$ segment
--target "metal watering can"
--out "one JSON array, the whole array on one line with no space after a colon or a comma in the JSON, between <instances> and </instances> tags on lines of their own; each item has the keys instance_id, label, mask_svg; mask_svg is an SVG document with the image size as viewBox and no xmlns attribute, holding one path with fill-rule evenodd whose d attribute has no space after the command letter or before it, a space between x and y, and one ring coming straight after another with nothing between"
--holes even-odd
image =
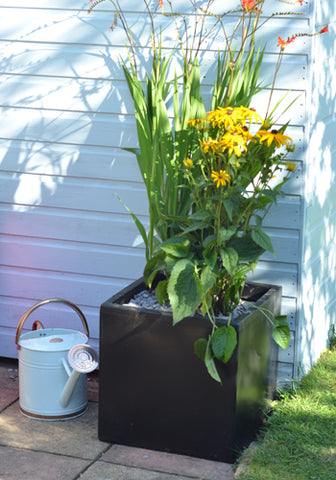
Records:
<instances>
[{"instance_id":1,"label":"metal watering can","mask_svg":"<svg viewBox=\"0 0 336 480\"><path fill-rule=\"evenodd\" d=\"M19 396L20 410L22 414L31 418L42 420L63 420L77 417L87 411L87 379L85 374L95 370L98 364L96 351L90 346L86 344L89 336L89 330L85 317L79 308L69 301L57 298L52 298L37 303L27 310L21 318L17 327L15 339L19 353ZM22 328L29 315L39 307L53 302L62 303L72 308L81 319L85 334L74 330L58 328L44 328L42 323L38 321L34 322L32 331L21 335Z\"/></svg>"}]
</instances>

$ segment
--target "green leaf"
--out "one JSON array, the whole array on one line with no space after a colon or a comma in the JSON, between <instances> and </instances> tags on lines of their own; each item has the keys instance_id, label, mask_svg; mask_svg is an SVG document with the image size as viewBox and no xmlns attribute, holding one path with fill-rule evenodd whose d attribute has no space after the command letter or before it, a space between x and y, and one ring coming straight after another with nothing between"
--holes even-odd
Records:
<instances>
[{"instance_id":1,"label":"green leaf","mask_svg":"<svg viewBox=\"0 0 336 480\"><path fill-rule=\"evenodd\" d=\"M237 344L237 334L235 329L231 325L219 327L212 335L211 340L211 344L212 350L216 358L220 360L226 364L231 357Z\"/></svg>"},{"instance_id":2,"label":"green leaf","mask_svg":"<svg viewBox=\"0 0 336 480\"><path fill-rule=\"evenodd\" d=\"M270 238L261 228L257 228L253 230L252 229L251 236L252 240L259 246L265 250L269 251L273 253L274 253L274 251L272 243Z\"/></svg>"},{"instance_id":3,"label":"green leaf","mask_svg":"<svg viewBox=\"0 0 336 480\"><path fill-rule=\"evenodd\" d=\"M236 228L232 226L227 229L223 227L220 228L218 232L218 235L217 240L219 245L223 244L224 243L232 237L236 232Z\"/></svg>"},{"instance_id":4,"label":"green leaf","mask_svg":"<svg viewBox=\"0 0 336 480\"><path fill-rule=\"evenodd\" d=\"M212 245L209 245L208 247L204 249L202 254L206 264L212 267L213 267L216 265L217 259L217 251L210 247L212 247Z\"/></svg>"},{"instance_id":5,"label":"green leaf","mask_svg":"<svg viewBox=\"0 0 336 480\"><path fill-rule=\"evenodd\" d=\"M276 343L283 349L287 349L289 345L290 339L290 331L287 320L287 316L277 316L276 315L273 329L272 336Z\"/></svg>"},{"instance_id":6,"label":"green leaf","mask_svg":"<svg viewBox=\"0 0 336 480\"><path fill-rule=\"evenodd\" d=\"M226 247L228 248L224 248L220 249L220 254L224 268L226 269L229 274L231 274L234 268L237 264L239 259L237 251L234 248L230 247Z\"/></svg>"},{"instance_id":7,"label":"green leaf","mask_svg":"<svg viewBox=\"0 0 336 480\"><path fill-rule=\"evenodd\" d=\"M218 373L210 344L210 338L206 346L205 357L204 362L208 372L211 377L218 382L221 383L221 380Z\"/></svg>"},{"instance_id":8,"label":"green leaf","mask_svg":"<svg viewBox=\"0 0 336 480\"><path fill-rule=\"evenodd\" d=\"M181 259L175 263L170 276L167 289L169 298L173 312L173 324L175 324L188 316L193 315L195 311L201 303L203 298L203 287L195 269L195 265L188 259Z\"/></svg>"},{"instance_id":9,"label":"green leaf","mask_svg":"<svg viewBox=\"0 0 336 480\"><path fill-rule=\"evenodd\" d=\"M249 262L258 259L261 254L264 253L264 249L255 243L250 236L247 235L243 237L234 237L229 240L228 245L234 248L237 252L239 256L239 261L245 261Z\"/></svg>"},{"instance_id":10,"label":"green leaf","mask_svg":"<svg viewBox=\"0 0 336 480\"><path fill-rule=\"evenodd\" d=\"M190 243L189 240L177 237L175 237L163 242L160 246L160 248L166 253L175 257L180 258L184 258L188 255L189 251L189 247Z\"/></svg>"},{"instance_id":11,"label":"green leaf","mask_svg":"<svg viewBox=\"0 0 336 480\"><path fill-rule=\"evenodd\" d=\"M215 272L211 266L207 265L202 271L200 279L201 281L204 293L207 293L213 286L215 284L217 280L217 276Z\"/></svg>"},{"instance_id":12,"label":"green leaf","mask_svg":"<svg viewBox=\"0 0 336 480\"><path fill-rule=\"evenodd\" d=\"M209 212L205 210L199 210L195 212L189 217L193 220L204 221L211 219L211 216Z\"/></svg>"},{"instance_id":13,"label":"green leaf","mask_svg":"<svg viewBox=\"0 0 336 480\"><path fill-rule=\"evenodd\" d=\"M155 290L155 294L158 301L161 305L165 303L165 302L168 298L167 289L168 281L166 280L161 280L157 285Z\"/></svg>"},{"instance_id":14,"label":"green leaf","mask_svg":"<svg viewBox=\"0 0 336 480\"><path fill-rule=\"evenodd\" d=\"M233 217L232 215L234 207L233 203L229 200L224 200L223 203L225 209L230 220L231 222Z\"/></svg>"},{"instance_id":15,"label":"green leaf","mask_svg":"<svg viewBox=\"0 0 336 480\"><path fill-rule=\"evenodd\" d=\"M248 272L249 273L255 267L255 263L253 262L247 263L249 264L243 263L239 264L235 267L234 272L232 278L234 279L245 278Z\"/></svg>"},{"instance_id":16,"label":"green leaf","mask_svg":"<svg viewBox=\"0 0 336 480\"><path fill-rule=\"evenodd\" d=\"M148 240L147 234L145 228L141 222L136 216L124 203L120 198L118 195L116 195L119 200L123 205L128 212L132 217L144 242L146 250L146 259L149 260L150 256Z\"/></svg>"},{"instance_id":17,"label":"green leaf","mask_svg":"<svg viewBox=\"0 0 336 480\"><path fill-rule=\"evenodd\" d=\"M201 359L202 361L206 361L205 360L207 345L208 341L206 339L202 338L195 341L194 346L194 351L197 357Z\"/></svg>"}]
</instances>

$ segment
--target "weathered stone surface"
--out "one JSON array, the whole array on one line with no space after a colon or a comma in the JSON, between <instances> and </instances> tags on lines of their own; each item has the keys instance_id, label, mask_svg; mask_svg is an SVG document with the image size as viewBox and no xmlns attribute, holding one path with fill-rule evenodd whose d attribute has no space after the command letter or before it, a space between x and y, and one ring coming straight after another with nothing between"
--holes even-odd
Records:
<instances>
[{"instance_id":1,"label":"weathered stone surface","mask_svg":"<svg viewBox=\"0 0 336 480\"><path fill-rule=\"evenodd\" d=\"M90 403L88 411L82 416L72 420L51 422L47 421L40 421L25 417L19 412L19 401L4 410L0 416L0 436L2 445L11 446L17 448L24 448L38 451L72 456L84 459L93 459L105 451L109 444L99 441L97 435L97 415L98 403Z\"/></svg>"},{"instance_id":2,"label":"weathered stone surface","mask_svg":"<svg viewBox=\"0 0 336 480\"><path fill-rule=\"evenodd\" d=\"M149 450L118 445L113 445L102 457L102 461L137 467L144 469L151 470L192 477L197 477L208 480L229 480L233 479L233 470L230 464L212 461L185 456Z\"/></svg>"},{"instance_id":3,"label":"weathered stone surface","mask_svg":"<svg viewBox=\"0 0 336 480\"><path fill-rule=\"evenodd\" d=\"M102 461L98 461L91 466L80 478L83 480L155 480L190 480L190 477L178 476L171 474L154 471L150 471L121 465L116 465L108 463Z\"/></svg>"},{"instance_id":4,"label":"weathered stone surface","mask_svg":"<svg viewBox=\"0 0 336 480\"><path fill-rule=\"evenodd\" d=\"M21 449L17 449L0 446L0 480L71 480L75 478L86 469L90 462L86 460L79 459L39 452Z\"/></svg>"}]
</instances>

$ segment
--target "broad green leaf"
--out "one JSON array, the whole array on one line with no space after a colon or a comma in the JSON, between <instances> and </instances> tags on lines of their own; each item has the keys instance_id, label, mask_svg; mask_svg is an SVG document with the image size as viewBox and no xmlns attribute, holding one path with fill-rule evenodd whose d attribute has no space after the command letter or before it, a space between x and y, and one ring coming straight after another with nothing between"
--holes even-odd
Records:
<instances>
[{"instance_id":1,"label":"broad green leaf","mask_svg":"<svg viewBox=\"0 0 336 480\"><path fill-rule=\"evenodd\" d=\"M226 364L231 357L237 344L237 336L236 331L231 325L219 327L212 335L211 340L211 346L215 357Z\"/></svg>"},{"instance_id":2,"label":"broad green leaf","mask_svg":"<svg viewBox=\"0 0 336 480\"><path fill-rule=\"evenodd\" d=\"M167 290L168 281L166 280L161 280L157 285L155 290L155 294L157 299L160 304L164 304L167 299L168 299Z\"/></svg>"},{"instance_id":3,"label":"broad green leaf","mask_svg":"<svg viewBox=\"0 0 336 480\"><path fill-rule=\"evenodd\" d=\"M203 221L211 219L211 216L209 212L205 210L199 210L195 212L190 216L191 219L196 220Z\"/></svg>"},{"instance_id":4,"label":"broad green leaf","mask_svg":"<svg viewBox=\"0 0 336 480\"><path fill-rule=\"evenodd\" d=\"M274 253L274 251L272 243L270 238L261 228L257 228L253 230L252 229L251 236L252 240L259 246L265 250L269 251L273 253Z\"/></svg>"},{"instance_id":5,"label":"broad green leaf","mask_svg":"<svg viewBox=\"0 0 336 480\"><path fill-rule=\"evenodd\" d=\"M237 251L234 248L230 247L226 247L228 248L224 248L220 249L220 254L224 268L226 269L230 275L237 264L239 259Z\"/></svg>"},{"instance_id":6,"label":"broad green leaf","mask_svg":"<svg viewBox=\"0 0 336 480\"><path fill-rule=\"evenodd\" d=\"M170 276L167 289L169 298L173 312L173 323L175 324L186 317L194 314L194 313L201 303L203 298L203 290L201 282L197 274L194 264L189 259L182 259L175 263Z\"/></svg>"},{"instance_id":7,"label":"broad green leaf","mask_svg":"<svg viewBox=\"0 0 336 480\"><path fill-rule=\"evenodd\" d=\"M252 269L253 271L254 264L255 266L254 262L247 263L249 264L243 263L239 264L235 267L234 272L232 278L234 279L245 278L248 272L249 273Z\"/></svg>"},{"instance_id":8,"label":"broad green leaf","mask_svg":"<svg viewBox=\"0 0 336 480\"><path fill-rule=\"evenodd\" d=\"M248 262L253 261L259 258L259 257L265 250L254 242L250 236L245 236L243 237L234 237L229 240L228 245L234 248L237 252L239 256L239 260Z\"/></svg>"},{"instance_id":9,"label":"broad green leaf","mask_svg":"<svg viewBox=\"0 0 336 480\"><path fill-rule=\"evenodd\" d=\"M230 220L231 222L233 217L232 215L234 207L233 203L229 200L224 200L223 203L225 209Z\"/></svg>"},{"instance_id":10,"label":"broad green leaf","mask_svg":"<svg viewBox=\"0 0 336 480\"><path fill-rule=\"evenodd\" d=\"M217 280L217 276L215 272L211 266L207 265L202 271L200 279L201 281L204 293L207 293L213 286L215 284Z\"/></svg>"},{"instance_id":11,"label":"broad green leaf","mask_svg":"<svg viewBox=\"0 0 336 480\"><path fill-rule=\"evenodd\" d=\"M184 258L188 255L190 242L189 241L182 238L176 237L173 238L164 242L160 245L160 248L166 253L172 256L180 258Z\"/></svg>"},{"instance_id":12,"label":"broad green leaf","mask_svg":"<svg viewBox=\"0 0 336 480\"><path fill-rule=\"evenodd\" d=\"M206 339L202 338L195 341L194 346L194 351L197 357L201 359L202 361L206 361L205 360L207 345L208 341Z\"/></svg>"},{"instance_id":13,"label":"broad green leaf","mask_svg":"<svg viewBox=\"0 0 336 480\"><path fill-rule=\"evenodd\" d=\"M277 316L276 315L273 329L272 336L276 343L283 349L287 349L290 342L290 330L288 325L287 318L286 316Z\"/></svg>"},{"instance_id":14,"label":"broad green leaf","mask_svg":"<svg viewBox=\"0 0 336 480\"><path fill-rule=\"evenodd\" d=\"M225 242L231 238L236 232L236 228L233 226L227 229L223 227L220 228L218 232L218 235L217 240L219 245L223 244Z\"/></svg>"},{"instance_id":15,"label":"broad green leaf","mask_svg":"<svg viewBox=\"0 0 336 480\"><path fill-rule=\"evenodd\" d=\"M206 264L212 267L213 267L216 265L217 259L217 253L215 249L211 248L211 245L208 246L208 247L204 249L202 254Z\"/></svg>"}]
</instances>

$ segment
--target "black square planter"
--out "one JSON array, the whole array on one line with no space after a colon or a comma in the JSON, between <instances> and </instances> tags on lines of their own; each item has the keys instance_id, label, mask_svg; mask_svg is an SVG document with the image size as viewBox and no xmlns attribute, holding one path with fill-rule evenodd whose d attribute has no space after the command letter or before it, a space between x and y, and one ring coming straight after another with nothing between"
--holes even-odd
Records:
<instances>
[{"instance_id":1,"label":"black square planter","mask_svg":"<svg viewBox=\"0 0 336 480\"><path fill-rule=\"evenodd\" d=\"M262 411L267 396L271 396L276 384L276 370L277 346L271 336L271 326L263 314L257 310L239 316L232 324L237 330L238 345L228 364L218 363L222 384L217 383L209 376L203 363L194 353L194 340L207 337L211 328L208 320L197 316L185 319L173 327L171 314L122 305L127 302L137 293L145 288L141 279L102 304L100 318L100 344L99 439L107 442L139 447L233 463L242 447L247 446L254 437L262 419ZM248 284L244 296L276 314L280 314L281 287L256 284Z\"/></svg>"}]
</instances>

